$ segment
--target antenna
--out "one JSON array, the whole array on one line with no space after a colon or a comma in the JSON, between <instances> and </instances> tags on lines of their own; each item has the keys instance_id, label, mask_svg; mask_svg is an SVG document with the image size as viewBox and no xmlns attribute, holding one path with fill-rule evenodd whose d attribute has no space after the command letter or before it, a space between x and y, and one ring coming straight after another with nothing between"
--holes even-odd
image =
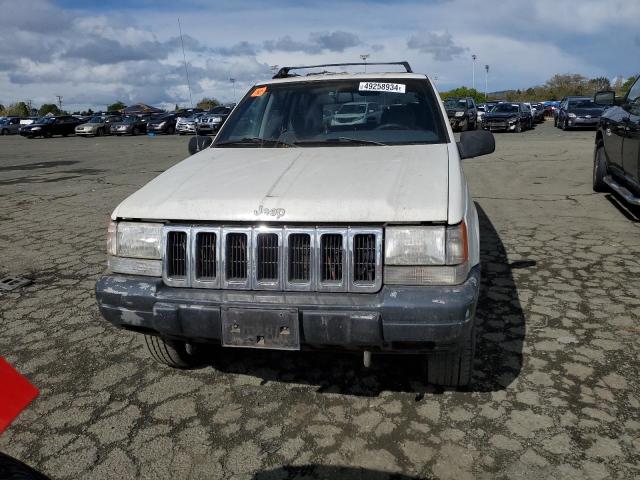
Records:
<instances>
[{"instance_id":1,"label":"antenna","mask_svg":"<svg viewBox=\"0 0 640 480\"><path fill-rule=\"evenodd\" d=\"M192 109L194 108L193 104L192 93L190 83L186 58L180 20L178 16L178 24L180 37L183 56L183 59L186 76L188 90L189 94L190 104ZM194 125L195 135L196 139L197 151L200 151L200 142L198 138L198 132L195 119L194 120Z\"/></svg>"}]
</instances>

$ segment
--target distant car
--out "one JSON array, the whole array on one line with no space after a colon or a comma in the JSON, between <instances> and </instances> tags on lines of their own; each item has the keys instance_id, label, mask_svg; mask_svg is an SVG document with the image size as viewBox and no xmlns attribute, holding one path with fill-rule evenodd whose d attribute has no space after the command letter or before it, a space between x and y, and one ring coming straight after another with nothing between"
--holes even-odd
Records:
<instances>
[{"instance_id":1,"label":"distant car","mask_svg":"<svg viewBox=\"0 0 640 480\"><path fill-rule=\"evenodd\" d=\"M640 207L640 76L623 98L616 98L615 93L611 91L600 92L595 95L595 103L600 107L607 107L600 118L596 134L593 173L593 189L597 192L605 191L610 188L616 192L628 203Z\"/></svg>"},{"instance_id":2,"label":"distant car","mask_svg":"<svg viewBox=\"0 0 640 480\"><path fill-rule=\"evenodd\" d=\"M0 120L0 135L18 134L21 126L19 117L7 117Z\"/></svg>"},{"instance_id":3,"label":"distant car","mask_svg":"<svg viewBox=\"0 0 640 480\"><path fill-rule=\"evenodd\" d=\"M224 123L232 110L232 107L228 106L219 106L212 109L201 117L196 124L197 131L202 134L214 133L218 131Z\"/></svg>"},{"instance_id":4,"label":"distant car","mask_svg":"<svg viewBox=\"0 0 640 480\"><path fill-rule=\"evenodd\" d=\"M534 109L534 122L539 123L544 121L545 113L545 109L543 104L541 103L535 103L531 105Z\"/></svg>"},{"instance_id":5,"label":"distant car","mask_svg":"<svg viewBox=\"0 0 640 480\"><path fill-rule=\"evenodd\" d=\"M521 132L530 126L531 121L531 116L530 111L526 111L524 105L519 103L499 103L492 108L492 110L486 113L483 118L482 128L491 131Z\"/></svg>"},{"instance_id":6,"label":"distant car","mask_svg":"<svg viewBox=\"0 0 640 480\"><path fill-rule=\"evenodd\" d=\"M556 126L563 130L567 130L573 128L596 128L603 112L603 107L595 104L593 98L583 97L571 97L561 103L557 116L556 122Z\"/></svg>"},{"instance_id":7,"label":"distant car","mask_svg":"<svg viewBox=\"0 0 640 480\"><path fill-rule=\"evenodd\" d=\"M180 117L177 119L176 126L176 132L181 135L190 134L196 134L196 123L202 115L200 114L193 114L195 115L186 118Z\"/></svg>"},{"instance_id":8,"label":"distant car","mask_svg":"<svg viewBox=\"0 0 640 480\"><path fill-rule=\"evenodd\" d=\"M83 136L98 136L110 134L110 128L111 124L121 122L123 117L117 116L94 116L86 123L81 124L76 127L75 130L76 135Z\"/></svg>"},{"instance_id":9,"label":"distant car","mask_svg":"<svg viewBox=\"0 0 640 480\"><path fill-rule=\"evenodd\" d=\"M67 115L68 116L48 116L42 117L29 125L25 125L20 128L20 135L29 138L34 138L40 136L46 138L50 138L55 135L61 135L65 137L74 133L76 125L79 125L79 121L75 118Z\"/></svg>"},{"instance_id":10,"label":"distant car","mask_svg":"<svg viewBox=\"0 0 640 480\"><path fill-rule=\"evenodd\" d=\"M375 102L349 102L342 105L334 114L330 121L330 126L334 128L348 127L363 125L361 126L376 124L380 121L382 110L379 104Z\"/></svg>"},{"instance_id":11,"label":"distant car","mask_svg":"<svg viewBox=\"0 0 640 480\"><path fill-rule=\"evenodd\" d=\"M476 105L472 97L467 97L465 98L449 98L444 101L444 105L452 128L455 131L476 130L478 125L477 112Z\"/></svg>"},{"instance_id":12,"label":"distant car","mask_svg":"<svg viewBox=\"0 0 640 480\"><path fill-rule=\"evenodd\" d=\"M477 106L477 120L478 124L481 124L482 123L482 119L486 111L486 106L483 104Z\"/></svg>"},{"instance_id":13,"label":"distant car","mask_svg":"<svg viewBox=\"0 0 640 480\"><path fill-rule=\"evenodd\" d=\"M176 116L173 114L165 114L167 115L158 116L152 119L147 122L147 131L150 132L166 134L174 134L176 130Z\"/></svg>"},{"instance_id":14,"label":"distant car","mask_svg":"<svg viewBox=\"0 0 640 480\"><path fill-rule=\"evenodd\" d=\"M554 125L555 127L559 127L558 117L559 117L560 110L567 100L574 99L585 98L587 97L575 96L568 96L560 100L552 111L553 119L554 117Z\"/></svg>"},{"instance_id":15,"label":"distant car","mask_svg":"<svg viewBox=\"0 0 640 480\"><path fill-rule=\"evenodd\" d=\"M119 136L129 134L133 136L140 134L143 134L147 132L147 125L142 121L140 117L134 115L134 116L125 117L121 122L111 123L110 130L111 134Z\"/></svg>"}]
</instances>

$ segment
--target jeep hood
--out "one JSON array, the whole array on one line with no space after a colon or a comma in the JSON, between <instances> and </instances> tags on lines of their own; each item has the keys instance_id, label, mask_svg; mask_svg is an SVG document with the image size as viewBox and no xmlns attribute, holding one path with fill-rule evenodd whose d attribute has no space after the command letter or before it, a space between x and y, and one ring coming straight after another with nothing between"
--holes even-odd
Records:
<instances>
[{"instance_id":1,"label":"jeep hood","mask_svg":"<svg viewBox=\"0 0 640 480\"><path fill-rule=\"evenodd\" d=\"M113 213L113 218L186 221L228 221L331 222L358 223L447 221L448 205L448 152L446 143L431 145L298 148L209 148L179 163L156 178L122 202Z\"/></svg>"}]
</instances>

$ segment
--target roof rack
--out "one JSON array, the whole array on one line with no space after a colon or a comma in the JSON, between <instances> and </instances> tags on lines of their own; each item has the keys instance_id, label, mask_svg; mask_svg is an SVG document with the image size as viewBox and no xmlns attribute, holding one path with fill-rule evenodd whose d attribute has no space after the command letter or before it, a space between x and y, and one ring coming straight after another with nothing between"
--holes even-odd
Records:
<instances>
[{"instance_id":1,"label":"roof rack","mask_svg":"<svg viewBox=\"0 0 640 480\"><path fill-rule=\"evenodd\" d=\"M273 79L284 78L298 75L294 74L290 75L289 72L292 70L306 69L324 67L332 67L355 66L387 65L398 65L402 66L406 69L406 73L413 73L412 69L407 61L402 61L400 62L375 62L345 63L327 64L304 66L300 66L282 67L273 77Z\"/></svg>"}]
</instances>

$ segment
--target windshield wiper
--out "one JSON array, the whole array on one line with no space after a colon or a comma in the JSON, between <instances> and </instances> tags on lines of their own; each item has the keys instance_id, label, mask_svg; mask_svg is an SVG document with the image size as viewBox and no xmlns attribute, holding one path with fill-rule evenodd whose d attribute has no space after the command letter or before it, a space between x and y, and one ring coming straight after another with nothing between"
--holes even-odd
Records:
<instances>
[{"instance_id":1,"label":"windshield wiper","mask_svg":"<svg viewBox=\"0 0 640 480\"><path fill-rule=\"evenodd\" d=\"M330 138L325 141L330 142L341 142L357 144L366 145L371 145L386 146L386 144L379 142L371 140L351 138L349 137L339 137L335 138Z\"/></svg>"},{"instance_id":2,"label":"windshield wiper","mask_svg":"<svg viewBox=\"0 0 640 480\"><path fill-rule=\"evenodd\" d=\"M279 140L273 139L265 139L257 137L246 137L238 140L228 141L222 142L215 145L217 147L237 145L253 145L268 146L277 147L281 145L285 147L296 147L297 145Z\"/></svg>"}]
</instances>

